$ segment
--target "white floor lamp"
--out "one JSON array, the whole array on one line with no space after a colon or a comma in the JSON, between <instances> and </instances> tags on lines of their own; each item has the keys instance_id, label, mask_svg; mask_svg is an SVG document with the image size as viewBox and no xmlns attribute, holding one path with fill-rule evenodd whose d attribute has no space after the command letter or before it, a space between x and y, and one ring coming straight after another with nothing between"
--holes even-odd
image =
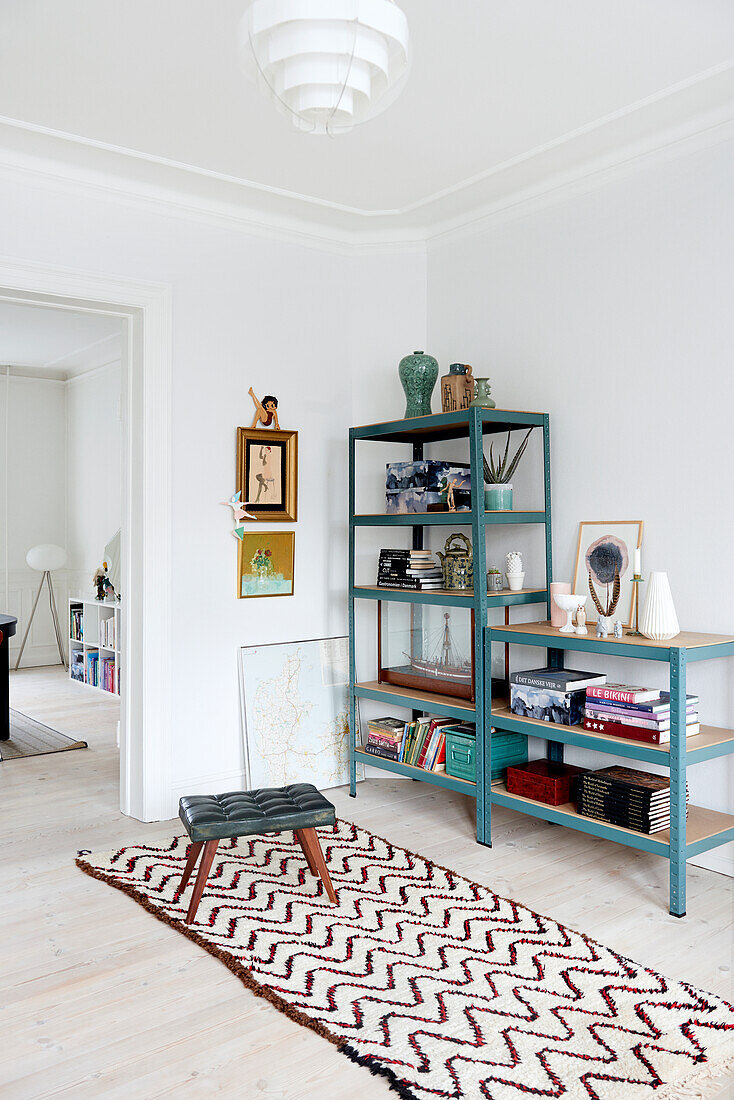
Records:
<instances>
[{"instance_id":1,"label":"white floor lamp","mask_svg":"<svg viewBox=\"0 0 734 1100\"><path fill-rule=\"evenodd\" d=\"M44 583L48 585L50 608L61 662L66 669L67 665L51 576L51 570L62 568L66 562L66 552L62 547L52 544L41 544L30 549L26 556L26 561L30 568L42 573L40 584L36 594L31 613L23 638L14 669L18 670Z\"/></svg>"}]
</instances>

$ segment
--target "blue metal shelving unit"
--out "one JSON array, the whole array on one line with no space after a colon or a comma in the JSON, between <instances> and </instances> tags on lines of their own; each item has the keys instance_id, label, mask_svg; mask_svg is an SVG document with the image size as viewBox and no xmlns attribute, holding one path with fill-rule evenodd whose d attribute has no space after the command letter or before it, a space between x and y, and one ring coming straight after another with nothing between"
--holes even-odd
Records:
<instances>
[{"instance_id":1,"label":"blue metal shelving unit","mask_svg":"<svg viewBox=\"0 0 734 1100\"><path fill-rule=\"evenodd\" d=\"M356 767L359 762L475 796L477 841L491 846L491 738L480 733L490 729L487 717L491 709L491 665L485 668L484 630L489 608L534 603L549 604L549 586L552 575L549 422L548 414L474 408L461 411L352 428L349 434L349 625L350 647L350 794L356 796ZM475 703L468 703L458 699L371 682L359 683L356 678L355 653L355 601L361 599L474 608ZM468 439L472 482L472 510L468 512L409 515L356 515L355 504L356 443L360 440L410 444L413 460L423 459L425 444L459 438ZM356 532L359 527L404 527L411 531L413 548L422 548L425 527L472 525L474 588L471 594L452 592L419 592L355 585L355 554ZM415 713L434 713L476 722L476 784L363 754L357 746L356 699L372 699L411 709ZM531 426L543 430L544 510L488 512L484 510L483 435L526 429ZM488 595L486 581L486 531L489 526L537 522L545 525L546 583L544 588Z\"/></svg>"},{"instance_id":2,"label":"blue metal shelving unit","mask_svg":"<svg viewBox=\"0 0 734 1100\"><path fill-rule=\"evenodd\" d=\"M627 634L620 640L557 633L548 622L485 628L485 661L490 665L492 642L543 647L555 654L557 667L562 667L564 649L668 663L671 704L671 739L669 745L657 746L600 735L575 727L553 726L553 740L562 757L564 743L668 767L670 771L671 825L669 832L646 835L578 815L572 805L555 808L510 794L500 783L491 788L491 802L599 837L665 856L669 861L670 913L678 917L686 914L686 859L734 840L734 816L690 806L686 823L686 772L688 765L734 752L734 731L704 726L699 734L686 738L686 664L734 655L734 637L682 632L669 642L654 642ZM548 737L548 723L515 716L507 707L495 708L487 718L495 728L541 737Z\"/></svg>"},{"instance_id":3,"label":"blue metal shelving unit","mask_svg":"<svg viewBox=\"0 0 734 1100\"><path fill-rule=\"evenodd\" d=\"M546 623L487 626L487 612L490 607L545 603L550 615L549 585L552 577L550 458L549 418L547 414L475 409L351 428L349 439L349 484L350 792L355 797L357 762L475 796L477 841L491 846L491 808L493 804L668 858L670 867L670 912L679 917L685 915L686 859L734 840L734 816L690 806L686 823L686 767L734 752L734 730L702 726L699 734L685 738L686 664L734 655L734 637L683 633L670 642L654 642L626 635L621 640L559 634ZM549 665L563 668L565 649L668 663L671 698L671 744L658 746L590 733L578 727L552 726L552 737L547 723L514 716L505 703L491 700L491 643L545 647ZM544 511L484 512L482 492L474 491L472 512L398 516L355 514L355 461L357 440L374 440L410 444L414 461L423 457L426 443L468 437L473 487L483 487L482 449L483 435L532 426L543 429ZM670 768L671 788L671 827L669 833L646 835L578 815L572 805L553 807L508 793L502 783L491 784L491 738L480 734L494 728L547 739L549 759L563 761L564 745L573 745ZM355 600L373 600L474 608L475 703L373 682L357 682L355 662ZM404 527L411 531L413 548L421 548L426 526L472 526L475 586L473 593L408 591L355 585L355 534L359 527ZM360 753L356 743L356 703L360 697L411 709L413 714L434 713L476 722L477 732L476 784ZM486 530L493 525L518 523L545 523L546 588L488 595L486 585Z\"/></svg>"}]
</instances>

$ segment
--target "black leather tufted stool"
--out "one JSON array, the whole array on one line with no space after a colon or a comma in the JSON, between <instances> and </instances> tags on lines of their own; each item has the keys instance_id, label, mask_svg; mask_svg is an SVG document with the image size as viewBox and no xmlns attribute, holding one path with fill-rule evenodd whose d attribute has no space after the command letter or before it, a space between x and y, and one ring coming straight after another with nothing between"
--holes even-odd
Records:
<instances>
[{"instance_id":1,"label":"black leather tufted stool","mask_svg":"<svg viewBox=\"0 0 734 1100\"><path fill-rule=\"evenodd\" d=\"M185 889L202 848L203 853L186 919L187 925L194 920L220 839L272 833L290 829L294 830L312 874L320 877L330 901L336 903L336 896L326 866L316 830L320 826L333 825L336 819L334 806L311 784L293 784L285 787L207 796L187 796L180 799L179 815L192 841L185 869L178 890L179 894Z\"/></svg>"}]
</instances>

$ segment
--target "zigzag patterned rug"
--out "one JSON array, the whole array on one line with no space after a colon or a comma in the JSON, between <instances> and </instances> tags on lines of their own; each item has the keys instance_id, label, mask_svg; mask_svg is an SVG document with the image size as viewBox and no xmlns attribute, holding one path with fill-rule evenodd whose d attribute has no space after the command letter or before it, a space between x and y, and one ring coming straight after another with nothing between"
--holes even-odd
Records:
<instances>
[{"instance_id":1,"label":"zigzag patterned rug","mask_svg":"<svg viewBox=\"0 0 734 1100\"><path fill-rule=\"evenodd\" d=\"M135 845L77 860L79 868L130 895L152 913L221 959L248 987L294 1019L330 1040L350 1059L381 1075L406 1100L556 1098L578 1100L632 1100L706 1096L722 1087L721 1073L734 1070L734 1007L718 997L660 975L577 933L345 821L318 831L339 904L329 904L320 881L310 874L292 832L221 842L194 925L183 924L191 884L180 900L176 892L187 853L188 838L176 837L163 847Z\"/></svg>"}]
</instances>

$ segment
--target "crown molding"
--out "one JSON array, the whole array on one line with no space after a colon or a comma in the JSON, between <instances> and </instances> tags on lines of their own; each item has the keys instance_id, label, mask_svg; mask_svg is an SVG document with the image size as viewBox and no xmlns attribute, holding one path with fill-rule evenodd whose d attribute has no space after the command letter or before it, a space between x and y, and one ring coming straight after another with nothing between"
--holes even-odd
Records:
<instances>
[{"instance_id":1,"label":"crown molding","mask_svg":"<svg viewBox=\"0 0 734 1100\"><path fill-rule=\"evenodd\" d=\"M475 228L487 219L545 195L552 199L560 190L578 182L587 187L603 181L605 173L624 164L633 168L642 158L662 150L683 153L683 143L698 135L704 142L722 140L721 129L734 119L734 62L726 62L444 189L396 209L366 210L266 186L243 179L0 116L0 175L48 186L113 198L121 203L240 230L248 233L345 254L423 249L427 242Z\"/></svg>"}]
</instances>

